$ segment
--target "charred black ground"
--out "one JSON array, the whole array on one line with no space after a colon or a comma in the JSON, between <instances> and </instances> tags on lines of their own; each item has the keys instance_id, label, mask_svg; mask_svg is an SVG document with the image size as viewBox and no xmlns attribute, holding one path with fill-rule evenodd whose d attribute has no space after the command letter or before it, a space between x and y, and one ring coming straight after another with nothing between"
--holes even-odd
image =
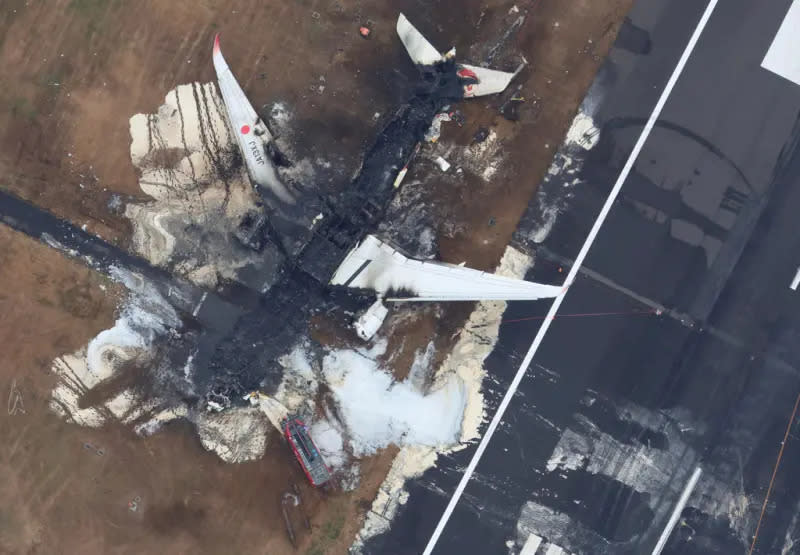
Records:
<instances>
[{"instance_id":1,"label":"charred black ground","mask_svg":"<svg viewBox=\"0 0 800 555\"><path fill-rule=\"evenodd\" d=\"M422 78L409 101L398 109L367 150L357 177L339 193L328 197L301 198L297 205L305 207L305 220L309 222L317 208L322 216L321 223L310 233L304 228L301 236L282 237L281 252L287 255L276 282L259 301L259 308L242 316L228 334L208 353L199 359L197 378L199 389L214 397L217 402L238 399L248 392L257 389L272 393L281 381L282 369L276 360L309 334L309 321L312 316L327 313L346 319L347 315L367 307L375 298L372 292L360 292L328 285L331 277L346 254L369 233L376 230L396 192L393 183L398 171L403 167L417 144L421 141L433 118L445 106L463 98L463 79L458 76L453 61L419 68ZM262 196L268 211L273 214L291 210L269 196ZM287 246L303 242L302 247L295 256ZM277 232L267 229L264 242L272 241Z\"/></svg>"},{"instance_id":2,"label":"charred black ground","mask_svg":"<svg viewBox=\"0 0 800 555\"><path fill-rule=\"evenodd\" d=\"M410 98L395 113L367 149L358 175L335 194L319 194L303 184L292 184L300 199L294 206L285 205L260 189L264 213L247 213L236 235L243 247L265 252L270 268L245 268L239 281L225 283L209 296L205 291L25 201L0 191L0 220L15 229L79 257L101 272L110 273L113 267L129 269L152 281L184 316L183 338L174 340L167 357L182 376L162 376L161 382L170 387L178 398L197 404L210 399L225 406L240 401L243 395L258 388L271 394L281 381L282 369L277 360L297 343L309 336L310 318L324 313L346 325L352 314L374 302L374 293L329 286L329 280L346 254L369 233L375 232L396 192L392 182L426 132L435 114L463 97L464 79L457 75L454 61L418 67L421 77ZM222 181L229 179L232 167L242 164L238 156L229 156L215 165ZM196 369L194 383L186 387L180 358L191 355ZM280 152L266 152L283 165L289 163ZM322 220L311 232L309 223L321 213Z\"/></svg>"}]
</instances>

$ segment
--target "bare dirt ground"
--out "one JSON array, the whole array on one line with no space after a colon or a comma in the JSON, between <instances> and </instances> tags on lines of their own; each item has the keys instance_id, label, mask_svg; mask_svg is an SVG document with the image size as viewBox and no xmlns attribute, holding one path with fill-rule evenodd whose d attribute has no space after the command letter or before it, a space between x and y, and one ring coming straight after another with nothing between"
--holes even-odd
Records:
<instances>
[{"instance_id":1,"label":"bare dirt ground","mask_svg":"<svg viewBox=\"0 0 800 555\"><path fill-rule=\"evenodd\" d=\"M0 382L8 410L0 418L0 436L5 446L0 455L0 493L7 501L0 510L0 553L283 553L293 551L285 536L279 498L294 482L301 487L304 504L312 519L313 534L306 533L301 521L293 522L298 533L299 553L343 552L359 528L357 514L370 505L394 453L394 449L362 461L363 482L358 492L322 494L306 486L302 474L276 432L269 437L273 447L261 461L231 466L203 449L189 426L173 425L149 438L136 437L127 427L112 424L97 430L64 423L50 412L47 404L55 380L49 371L52 358L85 345L86 339L112 323L117 293L107 279L61 256L58 252L15 232L0 227L0 279L4 284L15 283L12 293L0 295L2 356L0 360Z\"/></svg>"},{"instance_id":2,"label":"bare dirt ground","mask_svg":"<svg viewBox=\"0 0 800 555\"><path fill-rule=\"evenodd\" d=\"M396 68L409 77L414 73L393 30L397 11L404 10L436 46L444 49L454 41L460 54L500 36L514 2L443 2L423 7L410 0L394 3L307 0L296 2L195 0L126 2L121 0L65 0L49 2L7 1L0 8L0 186L119 244L128 245L130 230L126 221L107 207L109 196L142 197L129 156L128 118L136 112L153 112L175 84L213 79L210 57L213 34L221 32L226 55L256 107L281 99L294 109L297 133L291 138L298 152L323 153L344 176L358 168L359 153L377 130L373 113L386 114L406 93ZM9 396L8 414L0 416L0 493L7 502L0 511L0 553L294 553L285 536L278 498L291 482L304 483L282 445L255 463L228 465L203 450L193 432L177 424L145 440L114 424L97 431L63 423L46 407L53 378L46 372L53 357L75 350L111 322L119 293L106 279L29 239L0 227L0 346L0 383ZM439 238L442 258L487 269L495 266L633 0L544 0L516 3L529 14L509 50L523 53L532 64L523 74L518 123L507 122L497 113L497 100L478 100L460 105L468 121L462 129L446 125L442 140L467 144L481 125L493 129L502 143L507 162L491 181L426 178L435 197L447 200L443 216L457 221L456 232ZM393 448L363 463L361 487L355 492L322 495L302 485L314 532L300 534L300 554L344 553L389 466ZM414 353L442 330L435 311L429 311L403 345L397 375L406 373ZM444 313L455 321L465 317L471 307L464 303ZM369 41L357 36L357 26L369 20L374 33ZM418 178L432 166L420 163L407 179ZM281 445L273 433L271 445Z\"/></svg>"}]
</instances>

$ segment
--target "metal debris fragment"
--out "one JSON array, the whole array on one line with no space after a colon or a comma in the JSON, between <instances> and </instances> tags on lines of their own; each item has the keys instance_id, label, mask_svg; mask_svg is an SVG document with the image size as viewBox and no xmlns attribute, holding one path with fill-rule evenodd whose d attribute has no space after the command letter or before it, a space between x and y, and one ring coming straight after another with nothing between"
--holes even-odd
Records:
<instances>
[{"instance_id":1,"label":"metal debris fragment","mask_svg":"<svg viewBox=\"0 0 800 555\"><path fill-rule=\"evenodd\" d=\"M388 313L388 309L383 303L383 299L379 297L354 323L354 327L359 337L366 341L370 340L380 328Z\"/></svg>"},{"instance_id":2,"label":"metal debris fragment","mask_svg":"<svg viewBox=\"0 0 800 555\"><path fill-rule=\"evenodd\" d=\"M437 142L441 134L441 127L443 122L448 122L452 120L450 113L446 112L443 112L438 114L434 117L430 127L424 137L425 141L433 143Z\"/></svg>"},{"instance_id":3,"label":"metal debris fragment","mask_svg":"<svg viewBox=\"0 0 800 555\"><path fill-rule=\"evenodd\" d=\"M415 146L405 164L396 177L393 184L393 188L398 188L401 184L407 173L409 165L413 160L419 151L422 144L418 142Z\"/></svg>"},{"instance_id":4,"label":"metal debris fragment","mask_svg":"<svg viewBox=\"0 0 800 555\"><path fill-rule=\"evenodd\" d=\"M434 161L440 169L441 171L446 172L451 166L451 164L441 156L438 156Z\"/></svg>"},{"instance_id":5,"label":"metal debris fragment","mask_svg":"<svg viewBox=\"0 0 800 555\"><path fill-rule=\"evenodd\" d=\"M297 506L299 502L297 497L293 494L289 492L285 492L281 498L281 508L283 516L288 537L293 547L297 547L296 541L296 537L289 513L287 507L288 503L292 503L292 506Z\"/></svg>"}]
</instances>

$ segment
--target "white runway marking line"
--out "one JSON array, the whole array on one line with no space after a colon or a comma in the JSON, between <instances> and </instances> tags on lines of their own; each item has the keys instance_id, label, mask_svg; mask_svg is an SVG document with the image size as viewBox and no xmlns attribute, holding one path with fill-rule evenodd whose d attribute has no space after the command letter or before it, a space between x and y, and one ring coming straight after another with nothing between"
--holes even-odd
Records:
<instances>
[{"instance_id":1,"label":"white runway marking line","mask_svg":"<svg viewBox=\"0 0 800 555\"><path fill-rule=\"evenodd\" d=\"M564 283L563 290L555 299L530 347L479 444L458 485L426 546L423 555L430 555L484 452L499 424L521 380L529 366L560 306L569 287L572 283L622 187L651 131L699 39L701 34L719 0L710 0L687 45L631 153L576 259Z\"/></svg>"},{"instance_id":2,"label":"white runway marking line","mask_svg":"<svg viewBox=\"0 0 800 555\"><path fill-rule=\"evenodd\" d=\"M797 290L798 285L800 285L800 267L798 267L798 269L795 275L793 280L790 285L790 289L795 290Z\"/></svg>"},{"instance_id":3,"label":"white runway marking line","mask_svg":"<svg viewBox=\"0 0 800 555\"><path fill-rule=\"evenodd\" d=\"M535 555L536 552L541 544L543 540L541 537L535 534L529 534L529 535L519 555Z\"/></svg>"},{"instance_id":4,"label":"white runway marking line","mask_svg":"<svg viewBox=\"0 0 800 555\"><path fill-rule=\"evenodd\" d=\"M550 544L548 547L547 552L546 550L545 555L570 555L562 548L554 544Z\"/></svg>"},{"instance_id":5,"label":"white runway marking line","mask_svg":"<svg viewBox=\"0 0 800 555\"><path fill-rule=\"evenodd\" d=\"M192 313L193 317L197 317L198 314L200 310L208 295L208 291L205 291L202 296Z\"/></svg>"},{"instance_id":6,"label":"white runway marking line","mask_svg":"<svg viewBox=\"0 0 800 555\"><path fill-rule=\"evenodd\" d=\"M684 489L675 508L672 513L667 525L661 535L657 544L653 550L651 555L659 555L666 544L672 531L677 523L680 516L691 494L697 483L702 472L701 468L697 466L691 477Z\"/></svg>"},{"instance_id":7,"label":"white runway marking line","mask_svg":"<svg viewBox=\"0 0 800 555\"><path fill-rule=\"evenodd\" d=\"M775 36L760 66L796 84L800 84L800 57L796 54L800 48L800 35L797 31L800 26L800 2L794 0Z\"/></svg>"}]
</instances>

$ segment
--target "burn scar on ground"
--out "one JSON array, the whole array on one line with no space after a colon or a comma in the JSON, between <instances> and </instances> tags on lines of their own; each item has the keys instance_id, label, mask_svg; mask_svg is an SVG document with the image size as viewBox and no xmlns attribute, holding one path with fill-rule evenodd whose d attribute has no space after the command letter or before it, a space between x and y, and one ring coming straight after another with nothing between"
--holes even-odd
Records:
<instances>
[{"instance_id":1,"label":"burn scar on ground","mask_svg":"<svg viewBox=\"0 0 800 555\"><path fill-rule=\"evenodd\" d=\"M361 484L361 461L394 445L400 449L363 524L358 543L387 528L390 517L406 499L405 482L434 465L440 453L453 451L476 439L485 418L482 384L486 374L482 365L497 341L504 302L478 303L449 353L438 356L435 342L426 337L414 354L407 375L396 374L393 357L386 353L392 329L386 329L370 344L343 342L322 346L302 337L278 359L282 372L280 384L270 396L255 391L246 403L223 410L193 401L194 356L197 337L188 330L169 299L137 275L120 269L112 276L129 290L120 302L116 324L90 341L86 347L57 358L51 366L59 381L52 394L51 409L78 425L98 427L114 419L128 425L139 435L155 434L165 422L184 418L195 426L202 446L230 464L259 459L269 449L285 447L270 438L287 414L297 414L309 423L312 435L342 489L350 492ZM174 88L154 114L137 114L130 119L131 160L139 175L139 184L146 198L130 201L124 210L134 227L133 249L150 262L211 290L222 280L237 280L245 267L265 263L261 254L241 243L236 234L244 216L261 208L241 163L214 85L195 83ZM492 177L491 164L500 161L498 137L490 135L483 144L449 152L460 165L488 180ZM496 273L521 279L533 263L530 257L509 246ZM284 177L309 183L325 161L301 161L282 171ZM274 125L285 126L292 110L278 103L270 114ZM432 226L428 243L436 244ZM395 204L409 200L401 194Z\"/></svg>"}]
</instances>

